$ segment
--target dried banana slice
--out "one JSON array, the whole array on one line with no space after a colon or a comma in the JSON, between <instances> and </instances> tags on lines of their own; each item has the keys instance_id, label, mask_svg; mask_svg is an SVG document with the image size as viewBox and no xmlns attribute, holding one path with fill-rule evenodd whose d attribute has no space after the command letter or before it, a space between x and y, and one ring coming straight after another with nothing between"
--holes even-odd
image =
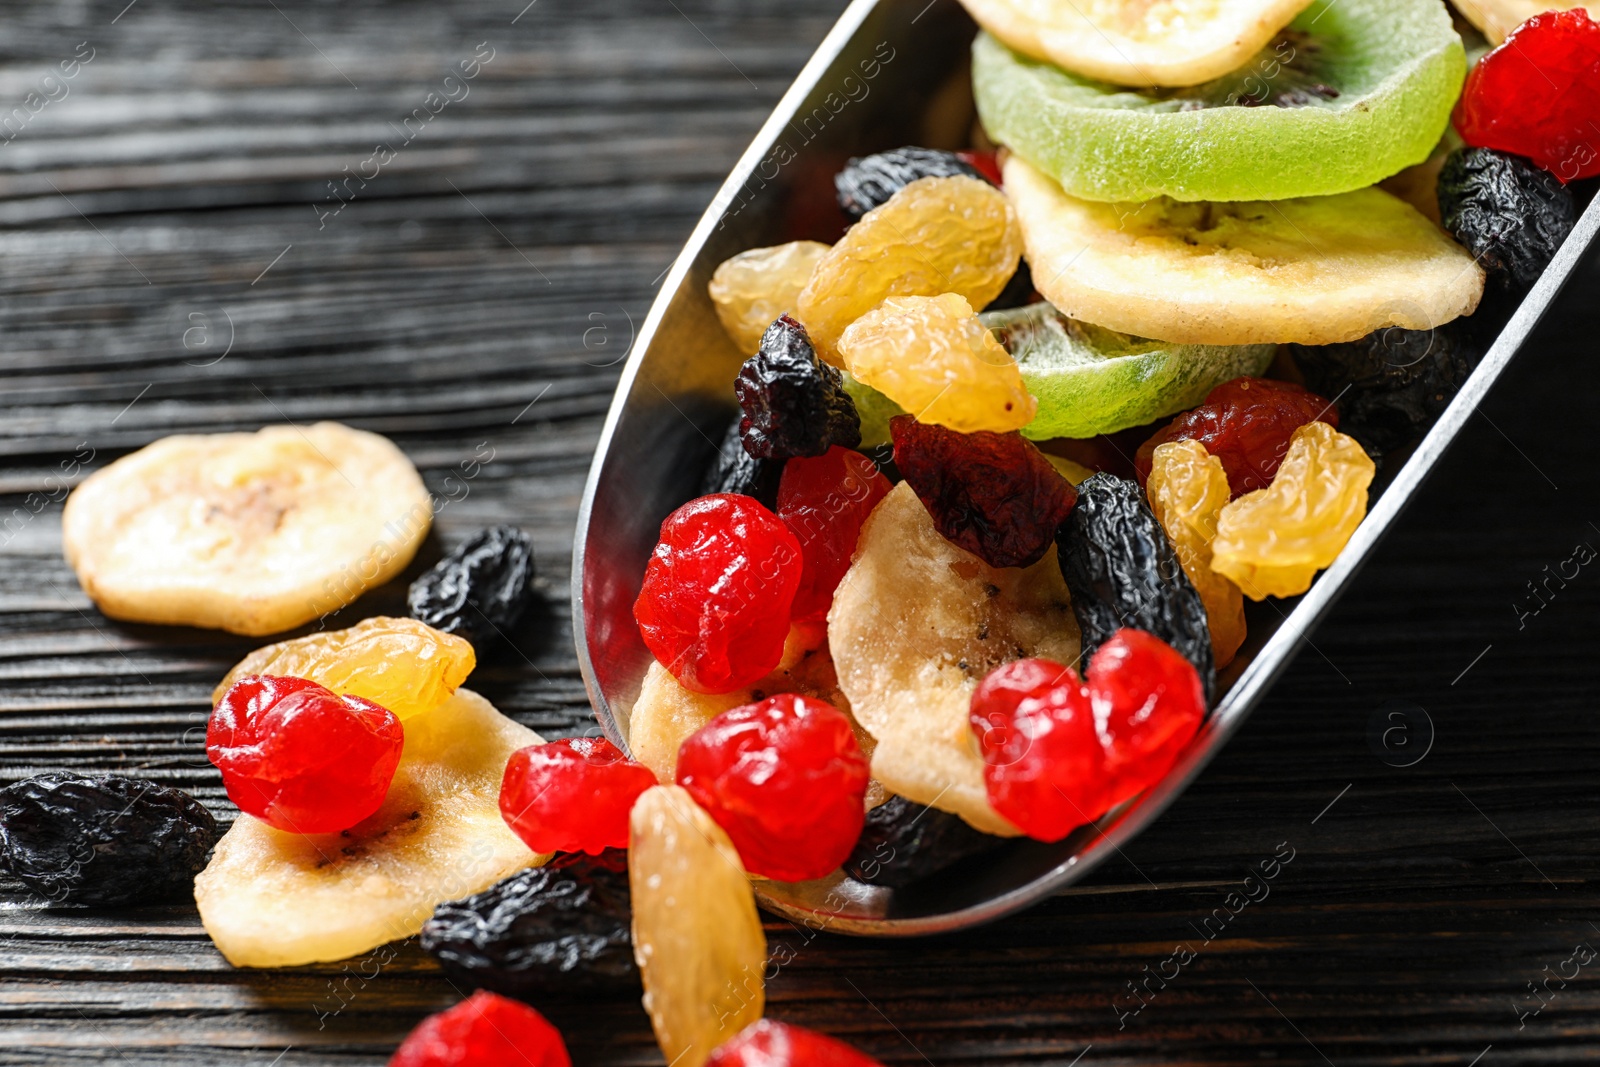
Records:
<instances>
[{"instance_id":1,"label":"dried banana slice","mask_svg":"<svg viewBox=\"0 0 1600 1067\"><path fill-rule=\"evenodd\" d=\"M343 834L294 835L242 814L218 844L210 864L195 880L195 895L202 922L223 955L235 966L274 967L344 959L418 932L437 904L475 893L523 867L542 864L549 856L533 854L505 825L498 807L500 781L508 758L515 749L542 742L537 734L501 715L486 699L464 688L438 708L405 722L405 751L383 805L375 815Z\"/></svg>"},{"instance_id":2,"label":"dried banana slice","mask_svg":"<svg viewBox=\"0 0 1600 1067\"><path fill-rule=\"evenodd\" d=\"M1291 342L1327 344L1353 340L1389 326L1427 330L1474 311L1482 294L1485 274L1468 253L1411 206L1375 187L1332 196L1266 202L1182 203L1163 198L1139 204L1099 203L1076 198L1016 155L1004 164L1005 187L1021 222L1028 257L1039 292L1066 315L1135 336L1186 344L1236 345Z\"/></svg>"},{"instance_id":3,"label":"dried banana slice","mask_svg":"<svg viewBox=\"0 0 1600 1067\"><path fill-rule=\"evenodd\" d=\"M983 765L969 721L970 697L979 682L993 667L1033 655L1073 665L1079 657L1078 630L1053 548L1032 567L996 569L944 539L909 485L902 482L878 505L861 531L853 563L838 589L829 618L829 642L840 684L859 722L878 739L872 758L872 775L894 794L959 815L974 827L994 834L1017 835L1017 829L991 808L983 779Z\"/></svg>"},{"instance_id":4,"label":"dried banana slice","mask_svg":"<svg viewBox=\"0 0 1600 1067\"><path fill-rule=\"evenodd\" d=\"M1055 0L961 0L980 26L1015 49L1087 77L1127 87L1195 86L1240 68L1309 5L1308 0Z\"/></svg>"},{"instance_id":5,"label":"dried banana slice","mask_svg":"<svg viewBox=\"0 0 1600 1067\"><path fill-rule=\"evenodd\" d=\"M628 716L628 741L631 756L651 769L662 784L674 782L678 751L684 740L722 712L781 693L797 693L828 702L849 717L858 742L869 759L877 741L854 720L849 701L840 689L832 659L826 643L826 628L818 623L797 623L791 627L780 663L773 672L750 687L725 694L700 694L684 688L660 663L650 663L639 696ZM870 782L866 800L869 809L888 799L888 794L878 782Z\"/></svg>"},{"instance_id":6,"label":"dried banana slice","mask_svg":"<svg viewBox=\"0 0 1600 1067\"><path fill-rule=\"evenodd\" d=\"M432 523L432 501L414 466L391 442L377 435L325 421L308 427L272 426L253 434L182 435L164 438L94 473L69 496L63 516L63 546L84 590L108 616L133 621L212 627L253 636L286 630L346 605L367 589L388 581L408 564Z\"/></svg>"}]
</instances>

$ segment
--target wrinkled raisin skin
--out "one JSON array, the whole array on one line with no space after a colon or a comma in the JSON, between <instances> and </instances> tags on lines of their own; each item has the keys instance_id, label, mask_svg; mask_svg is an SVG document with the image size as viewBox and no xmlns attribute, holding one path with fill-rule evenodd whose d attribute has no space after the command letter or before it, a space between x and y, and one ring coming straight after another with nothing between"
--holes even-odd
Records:
<instances>
[{"instance_id":1,"label":"wrinkled raisin skin","mask_svg":"<svg viewBox=\"0 0 1600 1067\"><path fill-rule=\"evenodd\" d=\"M752 457L777 460L822 454L835 445L853 449L860 444L860 421L853 401L845 390L839 370L819 360L804 326L787 314L774 321L763 336L759 351L742 366L734 387L743 413L741 431L744 447Z\"/></svg>"},{"instance_id":2,"label":"wrinkled raisin skin","mask_svg":"<svg viewBox=\"0 0 1600 1067\"><path fill-rule=\"evenodd\" d=\"M1352 342L1323 346L1289 345L1289 353L1311 387L1328 395L1339 395L1343 416L1338 428L1357 440L1374 460L1417 442L1448 405L1482 357L1470 334L1470 327L1459 320L1427 332L1389 328Z\"/></svg>"},{"instance_id":3,"label":"wrinkled raisin skin","mask_svg":"<svg viewBox=\"0 0 1600 1067\"><path fill-rule=\"evenodd\" d=\"M991 180L976 167L950 152L909 146L863 157L851 158L844 169L834 177L839 207L854 221L887 201L910 182L923 178L962 175L986 181Z\"/></svg>"},{"instance_id":4,"label":"wrinkled raisin skin","mask_svg":"<svg viewBox=\"0 0 1600 1067\"><path fill-rule=\"evenodd\" d=\"M718 453L702 483L700 495L733 493L751 496L769 508L775 508L778 489L784 466L783 462L753 457L744 447L741 431L742 416L733 419L722 440Z\"/></svg>"},{"instance_id":5,"label":"wrinkled raisin skin","mask_svg":"<svg viewBox=\"0 0 1600 1067\"><path fill-rule=\"evenodd\" d=\"M897 416L891 420L896 465L903 478L910 483L945 538L996 567L1027 567L1041 560L1078 497L1076 491L1035 446L1017 433L963 433L917 422L910 416Z\"/></svg>"},{"instance_id":6,"label":"wrinkled raisin skin","mask_svg":"<svg viewBox=\"0 0 1600 1067\"><path fill-rule=\"evenodd\" d=\"M1148 482L1154 449L1164 443L1180 440L1196 440L1222 462L1233 498L1269 485L1285 453L1293 432L1308 421L1323 421L1336 428L1340 425L1340 411L1328 400L1294 383L1248 376L1229 380L1212 388L1201 405L1179 415L1140 446L1134 460L1139 483Z\"/></svg>"},{"instance_id":7,"label":"wrinkled raisin skin","mask_svg":"<svg viewBox=\"0 0 1600 1067\"><path fill-rule=\"evenodd\" d=\"M409 615L441 632L463 636L480 647L507 633L518 622L533 600L534 557L531 537L520 529L503 525L480 530L413 583L408 592Z\"/></svg>"},{"instance_id":8,"label":"wrinkled raisin skin","mask_svg":"<svg viewBox=\"0 0 1600 1067\"><path fill-rule=\"evenodd\" d=\"M189 899L195 875L203 869L220 833L214 819L198 802L184 792L149 781L118 776L93 777L69 772L52 772L25 779L0 790L0 856L6 869L41 897L55 904L115 906Z\"/></svg>"},{"instance_id":9,"label":"wrinkled raisin skin","mask_svg":"<svg viewBox=\"0 0 1600 1067\"><path fill-rule=\"evenodd\" d=\"M1077 505L1058 531L1058 562L1071 594L1073 611L1080 625L1082 656L1085 661L1121 627L1143 630L1160 638L1192 663L1199 675L1209 702L1214 686L1214 664L1206 613L1199 594L1184 573L1169 539L1149 508L1138 483L1101 472L1079 484Z\"/></svg>"},{"instance_id":10,"label":"wrinkled raisin skin","mask_svg":"<svg viewBox=\"0 0 1600 1067\"><path fill-rule=\"evenodd\" d=\"M1552 175L1519 156L1484 148L1461 148L1449 155L1438 178L1438 197L1444 228L1459 240L1498 284L1516 290L1525 290L1537 280L1576 223L1577 212L1572 192Z\"/></svg>"},{"instance_id":11,"label":"wrinkled raisin skin","mask_svg":"<svg viewBox=\"0 0 1600 1067\"><path fill-rule=\"evenodd\" d=\"M562 857L543 867L526 869L469 898L441 904L423 927L420 940L424 949L438 958L446 972L466 983L520 999L567 990L625 990L637 986L638 974L633 955L630 894L624 850L610 849L596 857Z\"/></svg>"},{"instance_id":12,"label":"wrinkled raisin skin","mask_svg":"<svg viewBox=\"0 0 1600 1067\"><path fill-rule=\"evenodd\" d=\"M958 816L895 796L867 813L865 825L855 848L843 866L846 872L859 883L903 889L968 857L998 847L1004 840L974 829Z\"/></svg>"}]
</instances>

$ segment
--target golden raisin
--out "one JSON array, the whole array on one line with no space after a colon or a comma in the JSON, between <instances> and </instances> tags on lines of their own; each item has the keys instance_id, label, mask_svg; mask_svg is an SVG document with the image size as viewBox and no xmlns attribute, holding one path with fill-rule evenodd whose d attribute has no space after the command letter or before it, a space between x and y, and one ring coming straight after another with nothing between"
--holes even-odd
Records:
<instances>
[{"instance_id":1,"label":"golden raisin","mask_svg":"<svg viewBox=\"0 0 1600 1067\"><path fill-rule=\"evenodd\" d=\"M1184 571L1198 591L1205 608L1216 667L1220 669L1232 661L1247 634L1240 590L1230 579L1212 569L1212 541L1216 535L1218 514L1230 499L1230 485L1221 460L1209 454L1199 441L1183 440L1159 445L1154 451L1146 489L1151 508L1172 543Z\"/></svg>"},{"instance_id":2,"label":"golden raisin","mask_svg":"<svg viewBox=\"0 0 1600 1067\"><path fill-rule=\"evenodd\" d=\"M846 327L889 297L955 293L980 310L997 297L1017 268L1022 249L1021 229L1006 197L986 182L965 176L925 177L913 182L859 220L833 248L819 260L797 303L797 315L807 328L820 355L839 366L836 344Z\"/></svg>"},{"instance_id":3,"label":"golden raisin","mask_svg":"<svg viewBox=\"0 0 1600 1067\"><path fill-rule=\"evenodd\" d=\"M891 297L852 323L839 339L838 349L851 376L883 394L923 423L935 424L964 433L986 431L1002 433L1019 429L1033 420L1038 402L1027 392L1015 361L978 318L968 301L955 292L936 296Z\"/></svg>"},{"instance_id":4,"label":"golden raisin","mask_svg":"<svg viewBox=\"0 0 1600 1067\"><path fill-rule=\"evenodd\" d=\"M632 808L628 863L633 912L633 943L644 989L643 1003L666 1061L676 1067L700 1067L712 1050L763 1015L766 942L746 875L730 838L681 786L657 786L643 793Z\"/></svg>"},{"instance_id":5,"label":"golden raisin","mask_svg":"<svg viewBox=\"0 0 1600 1067\"><path fill-rule=\"evenodd\" d=\"M1295 430L1286 455L1269 486L1241 496L1221 510L1212 550L1212 569L1232 579L1246 595L1258 601L1268 596L1287 597L1307 591L1316 572L1334 561L1366 514L1367 489L1375 473L1375 465L1355 440L1322 422L1311 422Z\"/></svg>"},{"instance_id":6,"label":"golden raisin","mask_svg":"<svg viewBox=\"0 0 1600 1067\"><path fill-rule=\"evenodd\" d=\"M473 645L462 638L437 631L414 619L379 616L365 620L350 629L320 633L269 645L252 652L229 672L213 693L214 705L238 678L248 675L288 676L309 679L341 695L359 696L382 706L403 721L433 709L451 697L475 666Z\"/></svg>"},{"instance_id":7,"label":"golden raisin","mask_svg":"<svg viewBox=\"0 0 1600 1067\"><path fill-rule=\"evenodd\" d=\"M749 249L722 262L716 269L708 286L708 290L722 324L742 353L747 355L756 352L765 329L779 316L796 312L798 296L806 284L816 263L830 246L816 241L796 241L777 246Z\"/></svg>"}]
</instances>

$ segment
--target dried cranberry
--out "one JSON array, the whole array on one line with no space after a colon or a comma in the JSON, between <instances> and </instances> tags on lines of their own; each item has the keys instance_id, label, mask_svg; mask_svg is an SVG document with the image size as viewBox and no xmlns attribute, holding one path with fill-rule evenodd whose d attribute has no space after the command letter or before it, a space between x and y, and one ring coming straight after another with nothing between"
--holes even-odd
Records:
<instances>
[{"instance_id":1,"label":"dried cranberry","mask_svg":"<svg viewBox=\"0 0 1600 1067\"><path fill-rule=\"evenodd\" d=\"M782 881L801 881L821 877L838 868L850 854L862 830L869 767L846 716L826 702L795 694L783 694L718 715L684 742L678 754L677 780L728 834L748 872Z\"/></svg>"},{"instance_id":2,"label":"dried cranberry","mask_svg":"<svg viewBox=\"0 0 1600 1067\"><path fill-rule=\"evenodd\" d=\"M1338 412L1328 400L1292 383L1261 378L1241 377L1218 385L1209 392L1203 404L1179 416L1140 446L1134 460L1139 483L1144 486L1150 473L1154 449L1164 442L1195 439L1222 462L1234 498L1269 485L1288 448L1294 430L1314 420L1338 427Z\"/></svg>"},{"instance_id":3,"label":"dried cranberry","mask_svg":"<svg viewBox=\"0 0 1600 1067\"><path fill-rule=\"evenodd\" d=\"M751 457L780 460L800 456L820 456L833 445L854 448L861 442L859 414L838 370L819 359L803 325L786 314L773 322L764 333L757 353L744 363L735 382L735 390L743 415L739 425L744 448Z\"/></svg>"},{"instance_id":4,"label":"dried cranberry","mask_svg":"<svg viewBox=\"0 0 1600 1067\"><path fill-rule=\"evenodd\" d=\"M559 1031L535 1009L519 1002L481 990L451 1008L428 1017L411 1032L389 1061L390 1067L570 1067L571 1060Z\"/></svg>"},{"instance_id":5,"label":"dried cranberry","mask_svg":"<svg viewBox=\"0 0 1600 1067\"><path fill-rule=\"evenodd\" d=\"M824 618L831 607L834 591L848 569L860 529L876 505L891 490L891 485L867 456L835 446L822 456L794 458L785 465L778 492L777 512L800 543L804 563L800 585L790 613L795 621Z\"/></svg>"},{"instance_id":6,"label":"dried cranberry","mask_svg":"<svg viewBox=\"0 0 1600 1067\"><path fill-rule=\"evenodd\" d=\"M686 688L703 693L723 693L742 688L771 672L778 664L789 627L790 610L804 568L799 542L778 517L752 498L736 494L718 494L695 499L674 511L662 524L661 537L648 564L634 613L647 648Z\"/></svg>"},{"instance_id":7,"label":"dried cranberry","mask_svg":"<svg viewBox=\"0 0 1600 1067\"><path fill-rule=\"evenodd\" d=\"M629 812L638 796L658 783L646 766L628 759L614 744L604 738L574 738L521 748L511 755L503 776L499 804L504 822L535 852L582 852L597 854L608 848L627 848Z\"/></svg>"},{"instance_id":8,"label":"dried cranberry","mask_svg":"<svg viewBox=\"0 0 1600 1067\"><path fill-rule=\"evenodd\" d=\"M249 674L232 685L215 707L207 723L207 757L219 768L228 797L242 810L281 830L301 834L336 832L350 828L376 812L382 804L402 753L403 733L399 719L388 710L363 698L339 695L307 679Z\"/></svg>"},{"instance_id":9,"label":"dried cranberry","mask_svg":"<svg viewBox=\"0 0 1600 1067\"><path fill-rule=\"evenodd\" d=\"M1113 807L1161 780L1201 725L1206 705L1199 675L1187 659L1157 637L1141 630L1121 629L1100 647L1091 658L1086 673L1087 689L1105 756L1105 773L1111 786L1106 805Z\"/></svg>"},{"instance_id":10,"label":"dried cranberry","mask_svg":"<svg viewBox=\"0 0 1600 1067\"><path fill-rule=\"evenodd\" d=\"M707 1067L882 1067L878 1062L833 1039L799 1027L768 1019L761 1019L747 1027L713 1052L706 1061Z\"/></svg>"},{"instance_id":11,"label":"dried cranberry","mask_svg":"<svg viewBox=\"0 0 1600 1067\"><path fill-rule=\"evenodd\" d=\"M989 673L972 696L970 719L985 760L985 784L992 806L1031 837L1053 842L1161 780L1199 728L1206 709L1199 675L1189 661L1159 639L1145 632L1124 628L1116 633L1091 657L1085 686L1072 669L1045 659L1018 660Z\"/></svg>"},{"instance_id":12,"label":"dried cranberry","mask_svg":"<svg viewBox=\"0 0 1600 1067\"><path fill-rule=\"evenodd\" d=\"M942 427L920 423L904 414L891 419L895 463L904 480L912 486L944 538L997 567L1024 567L1039 561L1053 542L1057 528L1072 510L1077 492L1033 444L1016 433L979 432L964 434Z\"/></svg>"},{"instance_id":13,"label":"dried cranberry","mask_svg":"<svg viewBox=\"0 0 1600 1067\"><path fill-rule=\"evenodd\" d=\"M1565 182L1600 174L1600 131L1593 123L1600 110L1600 26L1581 8L1537 14L1520 25L1501 45L1483 57L1469 73L1453 116L1455 127L1468 145L1498 149L1527 157Z\"/></svg>"},{"instance_id":14,"label":"dried cranberry","mask_svg":"<svg viewBox=\"0 0 1600 1067\"><path fill-rule=\"evenodd\" d=\"M1089 697L1073 669L1044 659L1022 659L996 669L982 681L971 699L970 719L985 760L984 776L988 798L995 809L1030 837L1055 842L1108 809L1103 752L1099 744Z\"/></svg>"}]
</instances>

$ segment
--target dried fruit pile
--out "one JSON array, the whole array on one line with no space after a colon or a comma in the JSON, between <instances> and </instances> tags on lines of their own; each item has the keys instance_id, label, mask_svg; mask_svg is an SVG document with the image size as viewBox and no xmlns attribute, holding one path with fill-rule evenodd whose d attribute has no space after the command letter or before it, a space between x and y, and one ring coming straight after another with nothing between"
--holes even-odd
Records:
<instances>
[{"instance_id":1,"label":"dried fruit pile","mask_svg":"<svg viewBox=\"0 0 1600 1067\"><path fill-rule=\"evenodd\" d=\"M343 959L415 933L456 979L486 990L423 1022L394 1055L403 1067L512 1061L569 1067L561 1034L527 1002L554 990L638 984L667 1062L774 1067L875 1062L829 1038L764 1018L767 954L750 880L850 880L888 894L961 869L1015 836L1058 842L1137 801L1183 763L1248 636L1246 602L1304 594L1363 522L1377 463L1414 445L1457 394L1507 309L1548 267L1577 218L1570 182L1600 174L1600 27L1580 8L1507 24L1494 0L1461 7L1497 43L1472 69L1441 0L1165 0L1161 19L1065 0L962 0L980 25L971 74L986 144L960 154L912 146L851 160L834 179L843 237L745 250L715 269L708 296L744 363L728 388L739 409L696 496L665 517L633 610L650 663L629 718L629 752L598 736L546 742L462 686L482 653L520 622L534 596L532 539L510 526L480 531L411 584L408 619L382 617L257 649L214 692L206 749L240 815L220 841L212 817L187 795L138 779L46 774L0 789L0 864L47 901L111 906L193 895L218 949L239 967ZM404 568L430 525L432 503L410 463L381 437L329 425L157 442L95 474L71 498L63 521L68 558L103 611L121 617L272 634L338 607ZM1074 461L1116 452L1121 430L1145 442L1119 467ZM1375 185L1402 171L1423 202L1409 204Z\"/></svg>"}]
</instances>

